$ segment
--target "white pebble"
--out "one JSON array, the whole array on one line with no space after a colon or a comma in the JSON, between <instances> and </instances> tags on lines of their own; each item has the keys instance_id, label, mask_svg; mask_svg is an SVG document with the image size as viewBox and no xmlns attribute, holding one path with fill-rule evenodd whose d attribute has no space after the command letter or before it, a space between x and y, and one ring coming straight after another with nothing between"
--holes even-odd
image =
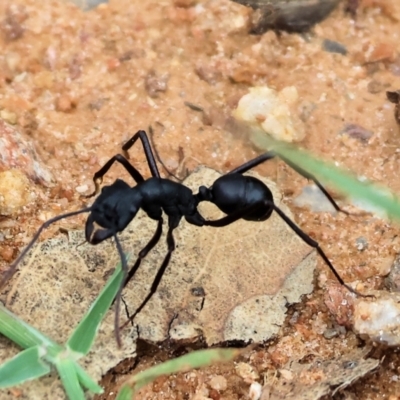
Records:
<instances>
[{"instance_id":1,"label":"white pebble","mask_svg":"<svg viewBox=\"0 0 400 400\"><path fill-rule=\"evenodd\" d=\"M259 400L261 397L262 392L262 388L261 384L257 382L253 382L250 387L249 392L249 398L252 400Z\"/></svg>"}]
</instances>

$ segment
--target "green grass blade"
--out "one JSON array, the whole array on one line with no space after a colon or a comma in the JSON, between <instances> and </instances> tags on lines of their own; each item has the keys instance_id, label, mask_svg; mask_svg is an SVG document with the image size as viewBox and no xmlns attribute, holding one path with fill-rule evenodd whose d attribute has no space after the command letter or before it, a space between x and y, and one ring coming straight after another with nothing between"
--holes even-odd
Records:
<instances>
[{"instance_id":1,"label":"green grass blade","mask_svg":"<svg viewBox=\"0 0 400 400\"><path fill-rule=\"evenodd\" d=\"M269 150L274 150L280 155L312 174L325 185L334 187L339 191L353 199L365 201L372 206L384 210L389 217L400 219L400 200L386 189L374 184L360 181L343 169L337 167L331 163L319 160L305 151L285 143L278 142L270 138L265 134L263 138L261 135L257 137L257 145Z\"/></svg>"},{"instance_id":2,"label":"green grass blade","mask_svg":"<svg viewBox=\"0 0 400 400\"><path fill-rule=\"evenodd\" d=\"M54 355L62 349L57 343L53 341L31 326L23 321L10 311L0 304L0 333L7 337L22 348L28 348L40 345L45 346L50 354Z\"/></svg>"},{"instance_id":3,"label":"green grass blade","mask_svg":"<svg viewBox=\"0 0 400 400\"><path fill-rule=\"evenodd\" d=\"M240 354L240 350L236 349L207 349L193 352L180 357L155 366L139 373L133 377L128 381L128 385L134 385L134 394L142 387L162 375L183 372L192 369L214 364L218 362L225 362L230 360ZM127 391L125 384L121 391Z\"/></svg>"},{"instance_id":4,"label":"green grass blade","mask_svg":"<svg viewBox=\"0 0 400 400\"><path fill-rule=\"evenodd\" d=\"M69 358L60 359L56 360L55 364L60 377L67 395L70 400L85 400L84 393L79 381L77 373L75 367L75 362Z\"/></svg>"},{"instance_id":5,"label":"green grass blade","mask_svg":"<svg viewBox=\"0 0 400 400\"><path fill-rule=\"evenodd\" d=\"M85 355L89 352L94 340L100 324L103 318L110 307L119 289L122 279L122 275L121 264L119 264L111 277L97 298L72 334L67 343L67 346L73 351Z\"/></svg>"},{"instance_id":6,"label":"green grass blade","mask_svg":"<svg viewBox=\"0 0 400 400\"><path fill-rule=\"evenodd\" d=\"M0 366L0 387L1 389L14 386L26 382L26 381L35 379L50 373L50 366L41 359L45 350L39 346L35 346L21 352L11 359Z\"/></svg>"},{"instance_id":7,"label":"green grass blade","mask_svg":"<svg viewBox=\"0 0 400 400\"><path fill-rule=\"evenodd\" d=\"M99 394L103 393L103 388L100 386L94 381L92 379L86 372L79 364L75 363L75 369L81 386L89 390L93 393Z\"/></svg>"},{"instance_id":8,"label":"green grass blade","mask_svg":"<svg viewBox=\"0 0 400 400\"><path fill-rule=\"evenodd\" d=\"M132 400L134 395L133 389L126 385L124 385L118 394L116 400Z\"/></svg>"}]
</instances>

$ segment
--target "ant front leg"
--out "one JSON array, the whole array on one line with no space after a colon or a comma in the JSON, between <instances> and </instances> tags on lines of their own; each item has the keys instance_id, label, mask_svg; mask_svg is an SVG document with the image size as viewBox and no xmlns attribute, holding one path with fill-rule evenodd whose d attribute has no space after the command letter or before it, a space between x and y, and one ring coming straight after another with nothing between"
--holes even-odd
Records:
<instances>
[{"instance_id":1,"label":"ant front leg","mask_svg":"<svg viewBox=\"0 0 400 400\"><path fill-rule=\"evenodd\" d=\"M128 151L134 144L139 138L142 143L144 151L151 174L154 177L160 178L160 175L149 139L145 131L140 130L122 146L122 149L126 158L129 159Z\"/></svg>"},{"instance_id":2,"label":"ant front leg","mask_svg":"<svg viewBox=\"0 0 400 400\"><path fill-rule=\"evenodd\" d=\"M149 140L145 131L140 130L122 146L123 154L124 155L118 154L114 156L98 171L94 175L93 179L95 186L94 192L84 197L87 198L91 198L99 193L101 184L104 176L115 162L119 162L127 171L135 181L137 183L143 182L144 179L140 172L128 162L129 156L128 151L139 138L142 143L150 171L153 177L161 178L160 176Z\"/></svg>"},{"instance_id":3,"label":"ant front leg","mask_svg":"<svg viewBox=\"0 0 400 400\"><path fill-rule=\"evenodd\" d=\"M100 187L103 180L103 177L108 171L115 162L119 162L127 171L132 177L135 181L137 183L143 182L144 180L143 176L140 173L135 167L131 165L129 161L121 154L117 154L110 159L101 169L94 174L93 179L94 184L95 188L94 192L88 195L84 196L86 198L90 198L96 195L100 192Z\"/></svg>"}]
</instances>

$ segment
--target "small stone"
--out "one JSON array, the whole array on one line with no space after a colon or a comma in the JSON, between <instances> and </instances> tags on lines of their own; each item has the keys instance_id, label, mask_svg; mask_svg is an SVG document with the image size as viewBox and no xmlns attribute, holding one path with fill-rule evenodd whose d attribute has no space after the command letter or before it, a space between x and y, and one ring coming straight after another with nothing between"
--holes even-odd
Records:
<instances>
[{"instance_id":1,"label":"small stone","mask_svg":"<svg viewBox=\"0 0 400 400\"><path fill-rule=\"evenodd\" d=\"M300 195L294 199L294 204L299 207L307 207L314 212L328 212L332 214L338 213L322 191L315 185L306 185L303 189Z\"/></svg>"},{"instance_id":2,"label":"small stone","mask_svg":"<svg viewBox=\"0 0 400 400\"><path fill-rule=\"evenodd\" d=\"M355 300L354 313L354 324L353 328L356 333L377 342L384 343L390 346L400 346L400 293L389 293L382 291L375 291L372 298L360 298Z\"/></svg>"},{"instance_id":3,"label":"small stone","mask_svg":"<svg viewBox=\"0 0 400 400\"><path fill-rule=\"evenodd\" d=\"M209 384L212 389L219 391L223 391L227 389L227 382L226 378L220 375L215 375L209 382Z\"/></svg>"},{"instance_id":4,"label":"small stone","mask_svg":"<svg viewBox=\"0 0 400 400\"><path fill-rule=\"evenodd\" d=\"M237 364L236 368L236 372L246 383L250 384L254 382L259 379L259 375L257 371L249 364L242 362L241 362Z\"/></svg>"},{"instance_id":5,"label":"small stone","mask_svg":"<svg viewBox=\"0 0 400 400\"><path fill-rule=\"evenodd\" d=\"M387 289L388 289L393 292L400 292L400 257L398 256L393 263L391 267L391 269L387 277L385 278L384 283Z\"/></svg>"},{"instance_id":6,"label":"small stone","mask_svg":"<svg viewBox=\"0 0 400 400\"><path fill-rule=\"evenodd\" d=\"M342 44L338 42L328 39L324 39L322 45L323 49L328 52L341 54L342 55L346 55L347 53L347 48Z\"/></svg>"},{"instance_id":7,"label":"small stone","mask_svg":"<svg viewBox=\"0 0 400 400\"><path fill-rule=\"evenodd\" d=\"M64 112L68 112L72 110L75 106L75 104L73 100L67 95L60 95L56 102L56 109L59 111Z\"/></svg>"},{"instance_id":8,"label":"small stone","mask_svg":"<svg viewBox=\"0 0 400 400\"><path fill-rule=\"evenodd\" d=\"M284 369L280 369L279 372L284 379L288 381L294 380L293 379L293 374L290 370Z\"/></svg>"},{"instance_id":9,"label":"small stone","mask_svg":"<svg viewBox=\"0 0 400 400\"><path fill-rule=\"evenodd\" d=\"M40 183L46 186L50 186L53 179L51 174L44 166L36 152L32 143L26 140L20 131L16 127L9 124L0 118L0 171L8 171L16 168L33 181Z\"/></svg>"},{"instance_id":10,"label":"small stone","mask_svg":"<svg viewBox=\"0 0 400 400\"><path fill-rule=\"evenodd\" d=\"M77 186L75 189L77 192L81 194L86 192L88 189L88 185L84 184L84 185Z\"/></svg>"},{"instance_id":11,"label":"small stone","mask_svg":"<svg viewBox=\"0 0 400 400\"><path fill-rule=\"evenodd\" d=\"M374 133L373 132L368 130L357 124L348 123L345 126L340 133L340 134L344 134L354 139L357 139L362 142L368 142L368 140L372 137Z\"/></svg>"},{"instance_id":12,"label":"small stone","mask_svg":"<svg viewBox=\"0 0 400 400\"><path fill-rule=\"evenodd\" d=\"M360 251L364 251L368 246L368 242L366 238L364 237L360 237L356 239L356 248Z\"/></svg>"},{"instance_id":13,"label":"small stone","mask_svg":"<svg viewBox=\"0 0 400 400\"><path fill-rule=\"evenodd\" d=\"M165 74L161 76L156 75L155 71L150 71L147 75L145 79L145 87L147 92L150 97L154 98L158 97L159 92L164 92L167 90L168 86L169 75Z\"/></svg>"},{"instance_id":14,"label":"small stone","mask_svg":"<svg viewBox=\"0 0 400 400\"><path fill-rule=\"evenodd\" d=\"M339 331L337 329L333 328L328 328L323 332L323 336L328 340L338 336L339 335Z\"/></svg>"},{"instance_id":15,"label":"small stone","mask_svg":"<svg viewBox=\"0 0 400 400\"><path fill-rule=\"evenodd\" d=\"M286 87L279 92L266 86L252 87L249 92L240 99L237 107L232 114L236 120L247 123L256 129L260 129L270 135L275 139L287 142L298 142L305 138L305 128L304 124L297 115L299 96L297 90L294 86Z\"/></svg>"},{"instance_id":16,"label":"small stone","mask_svg":"<svg viewBox=\"0 0 400 400\"><path fill-rule=\"evenodd\" d=\"M0 256L7 262L11 262L12 258L13 260L14 251L12 247L8 246L4 246L0 248Z\"/></svg>"},{"instance_id":17,"label":"small stone","mask_svg":"<svg viewBox=\"0 0 400 400\"><path fill-rule=\"evenodd\" d=\"M249 393L249 398L252 400L259 400L261 397L262 392L262 388L261 384L257 382L253 382L250 386Z\"/></svg>"},{"instance_id":18,"label":"small stone","mask_svg":"<svg viewBox=\"0 0 400 400\"><path fill-rule=\"evenodd\" d=\"M30 202L35 198L34 193L29 190L29 180L22 172L16 169L0 172L0 215L5 215L9 216L17 214L21 211L22 207L26 206Z\"/></svg>"},{"instance_id":19,"label":"small stone","mask_svg":"<svg viewBox=\"0 0 400 400\"><path fill-rule=\"evenodd\" d=\"M13 125L15 125L17 121L17 116L16 114L5 109L4 109L0 111L0 118Z\"/></svg>"}]
</instances>

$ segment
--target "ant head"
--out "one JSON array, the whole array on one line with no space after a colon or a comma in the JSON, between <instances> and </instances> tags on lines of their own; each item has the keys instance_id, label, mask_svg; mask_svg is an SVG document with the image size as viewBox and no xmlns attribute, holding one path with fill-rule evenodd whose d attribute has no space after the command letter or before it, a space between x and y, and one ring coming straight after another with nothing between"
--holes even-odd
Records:
<instances>
[{"instance_id":1,"label":"ant head","mask_svg":"<svg viewBox=\"0 0 400 400\"><path fill-rule=\"evenodd\" d=\"M138 191L133 190L125 181L118 179L111 185L104 186L100 194L92 205L90 214L86 222L85 230L86 240L92 244L97 244L105 240L119 232L123 231L125 228L136 215L141 205L141 197ZM95 231L95 223L98 227Z\"/></svg>"}]
</instances>

